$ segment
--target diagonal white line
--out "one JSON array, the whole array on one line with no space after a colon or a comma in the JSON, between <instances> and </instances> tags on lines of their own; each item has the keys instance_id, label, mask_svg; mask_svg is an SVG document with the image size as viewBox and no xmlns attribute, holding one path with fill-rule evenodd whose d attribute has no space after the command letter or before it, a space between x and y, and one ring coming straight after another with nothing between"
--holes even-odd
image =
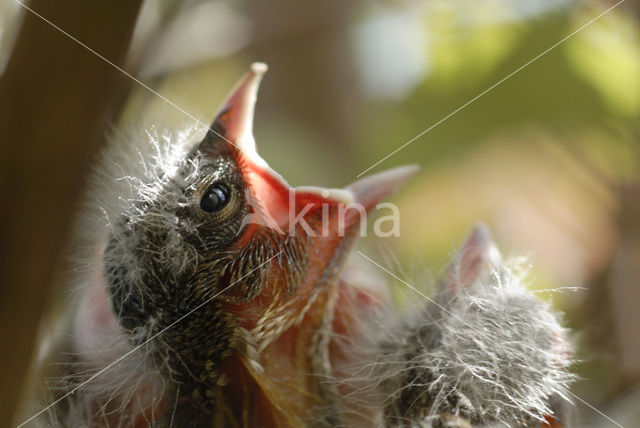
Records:
<instances>
[{"instance_id":1,"label":"diagonal white line","mask_svg":"<svg viewBox=\"0 0 640 428\"><path fill-rule=\"evenodd\" d=\"M211 132L229 143L239 149L238 146L214 130L208 125L204 123L166 97L156 91L143 82L126 71L87 45L52 22L38 13L34 10L18 0L13 0L25 9L33 14L87 50L95 55L114 68L140 85L173 107L181 112L200 125L208 129L208 132Z\"/></svg>"},{"instance_id":2,"label":"diagonal white line","mask_svg":"<svg viewBox=\"0 0 640 428\"><path fill-rule=\"evenodd\" d=\"M624 2L626 0L622 0L607 9L594 18L583 25L579 28L538 55L504 77L500 80L453 111L411 139L357 175L359 177L366 173L384 161L412 143L460 111L516 74L570 38Z\"/></svg>"},{"instance_id":3,"label":"diagonal white line","mask_svg":"<svg viewBox=\"0 0 640 428\"><path fill-rule=\"evenodd\" d=\"M366 259L391 276L395 279L401 282L408 287L432 303L436 304L439 308L445 311L451 315L455 317L456 316L445 308L413 286L407 282L403 280L393 273L372 259L367 256L359 250L356 250L357 253ZM465 320L460 319L461 322L465 323Z\"/></svg>"},{"instance_id":4,"label":"diagonal white line","mask_svg":"<svg viewBox=\"0 0 640 428\"><path fill-rule=\"evenodd\" d=\"M399 277L375 261L358 250L356 250L357 253L395 279L399 281L429 301L437 306L442 310L478 333L486 337L497 345L490 336L485 335L484 332L480 331L455 314L451 312L429 297L412 285ZM571 395L619 427L624 428L624 427L584 400L569 391L566 391Z\"/></svg>"},{"instance_id":5,"label":"diagonal white line","mask_svg":"<svg viewBox=\"0 0 640 428\"><path fill-rule=\"evenodd\" d=\"M356 250L357 253L397 280L401 282L408 287L423 297L430 302L434 304L439 308L448 314L464 324L468 327L477 332L483 335L485 333L481 332L461 318L444 307L434 300L423 293L415 287L409 283L400 278L396 275L381 265L358 250ZM486 336L489 340L494 341L491 337Z\"/></svg>"},{"instance_id":6,"label":"diagonal white line","mask_svg":"<svg viewBox=\"0 0 640 428\"><path fill-rule=\"evenodd\" d=\"M106 371L113 367L137 350L168 330L214 299L234 285L275 258L284 252L281 251L276 254L253 269L214 295L198 305L169 325L153 335L144 342L129 351L114 361L97 372L89 378L81 383L66 394L41 410L20 424L16 428L20 428L70 395L74 394L78 390Z\"/></svg>"},{"instance_id":7,"label":"diagonal white line","mask_svg":"<svg viewBox=\"0 0 640 428\"><path fill-rule=\"evenodd\" d=\"M611 422L617 426L621 428L625 428L624 427L599 410L578 396L570 391L567 391L568 393L581 402Z\"/></svg>"}]
</instances>

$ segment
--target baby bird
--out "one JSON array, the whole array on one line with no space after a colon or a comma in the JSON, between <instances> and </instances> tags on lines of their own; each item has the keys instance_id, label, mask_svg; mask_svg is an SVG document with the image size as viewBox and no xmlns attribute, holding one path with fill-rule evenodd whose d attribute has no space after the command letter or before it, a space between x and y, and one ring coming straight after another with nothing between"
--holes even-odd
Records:
<instances>
[{"instance_id":1,"label":"baby bird","mask_svg":"<svg viewBox=\"0 0 640 428\"><path fill-rule=\"evenodd\" d=\"M566 388L573 377L566 372L570 363L571 350L566 338L566 332L547 304L537 299L522 286L522 273L503 262L486 226L478 225L453 260L442 282L437 296L411 316L406 316L397 324L395 332L381 344L379 361L383 368L380 376L387 398L384 412L388 421L412 426L417 420L428 426L568 426L569 400Z\"/></svg>"},{"instance_id":2,"label":"baby bird","mask_svg":"<svg viewBox=\"0 0 640 428\"><path fill-rule=\"evenodd\" d=\"M455 258L437 296L415 312L405 313L395 308L384 283L365 260L356 260L352 248L365 214L417 172L417 166L400 167L356 181L345 188L292 187L258 155L252 133L253 112L258 86L267 66L255 63L232 92L203 138L194 142L181 136L147 133L158 154L143 163L139 176L124 175L117 180L128 183L129 192L118 196L118 209L104 210L108 219L88 275L79 283L80 296L65 345L64 371L48 389L52 395L47 421L56 426L260 427L318 426L544 426L559 421L555 402L565 402L570 351L565 332L548 306L523 289L520 276L505 267L485 228L479 226Z\"/></svg>"}]
</instances>

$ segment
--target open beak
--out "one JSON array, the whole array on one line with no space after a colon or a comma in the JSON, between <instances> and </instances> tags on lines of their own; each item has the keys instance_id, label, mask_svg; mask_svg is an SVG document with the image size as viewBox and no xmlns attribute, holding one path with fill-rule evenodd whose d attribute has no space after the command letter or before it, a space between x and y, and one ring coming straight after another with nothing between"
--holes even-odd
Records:
<instances>
[{"instance_id":1,"label":"open beak","mask_svg":"<svg viewBox=\"0 0 640 428\"><path fill-rule=\"evenodd\" d=\"M220 132L229 145L246 186L245 199L252 213L245 217L234 245L240 254L248 254L240 264L255 268L256 257L266 253L281 256L267 266L258 266L265 282L259 295L250 301L228 302L224 308L236 315L242 326L257 338L256 348L261 354L264 365L258 373L248 361L243 363L267 397L280 393L272 387L274 379L282 379L285 384L300 386L291 390L304 390L309 380L310 360L300 349L310 349L324 316L332 302L333 291L338 280L338 275L356 235L357 227L365 222L361 214L375 208L379 201L393 193L418 171L416 166L401 167L359 180L343 189L330 189L312 186L292 187L260 157L256 150L252 129L254 109L259 83L266 69L264 64L254 64L226 100L212 127ZM287 415L306 412L298 399L282 411ZM300 345L292 348L292 341ZM296 373L305 373L299 379ZM282 400L288 403L290 396Z\"/></svg>"},{"instance_id":2,"label":"open beak","mask_svg":"<svg viewBox=\"0 0 640 428\"><path fill-rule=\"evenodd\" d=\"M381 172L358 180L347 186L346 189L353 194L354 201L364 206L368 211L374 207L380 201L394 193L410 179L418 173L420 169L418 165L406 165Z\"/></svg>"},{"instance_id":3,"label":"open beak","mask_svg":"<svg viewBox=\"0 0 640 428\"><path fill-rule=\"evenodd\" d=\"M305 209L310 212L315 211L307 207L327 205L334 207L339 205L350 206L358 205L367 212L374 208L380 201L392 194L417 173L420 168L415 165L403 166L357 180L343 189L327 188L311 186L291 187L282 176L269 167L267 163L257 152L253 132L254 109L259 85L268 67L262 63L254 63L229 95L214 122L215 128L223 130L225 139L239 151L243 158L243 174L254 195L253 202L260 207L252 222L270 226L281 232L286 232L292 217L298 215ZM346 224L347 228L355 226L357 219L350 224Z\"/></svg>"},{"instance_id":4,"label":"open beak","mask_svg":"<svg viewBox=\"0 0 640 428\"><path fill-rule=\"evenodd\" d=\"M486 225L479 223L474 228L456 255L448 268L442 284L443 291L447 293L449 297L453 297L466 288L471 286L480 278L488 274L500 264L501 256Z\"/></svg>"},{"instance_id":5,"label":"open beak","mask_svg":"<svg viewBox=\"0 0 640 428\"><path fill-rule=\"evenodd\" d=\"M213 124L224 130L224 136L230 144L233 144L246 158L250 159L256 163L266 167L266 162L257 154L253 132L253 121L255 105L258 89L263 76L268 69L267 64L256 62L251 65L249 70L236 85L228 97L217 115Z\"/></svg>"}]
</instances>

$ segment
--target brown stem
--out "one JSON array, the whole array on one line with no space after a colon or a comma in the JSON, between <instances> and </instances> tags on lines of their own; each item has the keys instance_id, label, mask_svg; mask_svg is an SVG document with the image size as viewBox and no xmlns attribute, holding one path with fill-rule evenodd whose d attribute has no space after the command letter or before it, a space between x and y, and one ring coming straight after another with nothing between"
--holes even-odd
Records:
<instances>
[{"instance_id":1,"label":"brown stem","mask_svg":"<svg viewBox=\"0 0 640 428\"><path fill-rule=\"evenodd\" d=\"M0 256L0 335L4 343L0 355L0 427L11 425L28 374L41 317L52 295L52 284L59 266L68 231L88 167L102 139L106 123L112 116L113 101L127 85L127 80L120 72L31 12L24 10L24 19L11 56L0 82ZM116 64L123 64L142 0L97 0L89 2L82 0L35 0L28 4L30 8Z\"/></svg>"}]
</instances>

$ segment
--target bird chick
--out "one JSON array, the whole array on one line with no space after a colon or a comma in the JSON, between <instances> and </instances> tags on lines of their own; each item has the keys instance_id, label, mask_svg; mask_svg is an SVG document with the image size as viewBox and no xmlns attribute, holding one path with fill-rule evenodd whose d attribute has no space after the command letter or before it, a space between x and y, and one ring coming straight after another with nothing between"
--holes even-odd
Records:
<instances>
[{"instance_id":1,"label":"bird chick","mask_svg":"<svg viewBox=\"0 0 640 428\"><path fill-rule=\"evenodd\" d=\"M449 266L436 298L419 311L401 320L393 335L381 345L382 388L386 395L385 415L390 424L443 427L450 426L549 426L551 422L567 427L566 408L569 402L567 388L573 377L567 372L570 362L571 350L558 315L551 311L549 305L528 292L523 283L523 274L503 261L485 225L478 225Z\"/></svg>"},{"instance_id":2,"label":"bird chick","mask_svg":"<svg viewBox=\"0 0 640 428\"><path fill-rule=\"evenodd\" d=\"M340 218L345 224L337 224L336 218L342 206L355 202L368 209L412 175L414 168L398 169L379 178L369 178L344 189L292 188L257 155L251 129L256 90L266 67L256 63L232 93L205 136L175 167L175 172L152 183L113 226L104 254L104 275L117 320L134 345L144 345L163 379L170 379L178 397L171 415L198 427L213 423L226 425L232 421L250 420L260 424L301 424L320 400L314 380L308 376L320 364L314 350L322 340L320 327L331 314L330 301L336 275L351 244L359 216Z\"/></svg>"},{"instance_id":3,"label":"bird chick","mask_svg":"<svg viewBox=\"0 0 640 428\"><path fill-rule=\"evenodd\" d=\"M81 286L84 294L73 322L75 331L68 364L69 372L59 388L61 419L74 424L164 426L179 421L180 426L297 426L315 418L314 409L329 399L317 377L330 366L327 346L338 274L355 238L361 219L360 212L345 209L350 203L369 210L413 175L418 168L404 167L358 181L342 190L313 187L292 187L257 154L252 133L253 110L258 86L266 67L255 63L229 96L204 138L169 156L169 161L145 163L141 178L121 177L131 183L131 195L120 198L120 210L109 216L103 245L99 246L90 277Z\"/></svg>"},{"instance_id":4,"label":"bird chick","mask_svg":"<svg viewBox=\"0 0 640 428\"><path fill-rule=\"evenodd\" d=\"M255 63L229 96L203 139L147 133L158 155L143 163L139 177L123 173L117 181L129 183L129 194L118 194L118 209L104 208L108 218L88 274L78 287L81 294L65 346L64 372L53 386L51 423L64 426L250 426L455 426L499 424L515 426L555 415L549 400L566 397L568 350L564 330L548 307L523 289L520 278L502 263L484 228L478 229L453 263L436 299L415 314L405 315L394 307L384 282L348 257L365 214L417 172L416 166L402 167L361 179L343 189L292 187L258 155L252 133L253 112L258 86L266 67Z\"/></svg>"}]
</instances>

